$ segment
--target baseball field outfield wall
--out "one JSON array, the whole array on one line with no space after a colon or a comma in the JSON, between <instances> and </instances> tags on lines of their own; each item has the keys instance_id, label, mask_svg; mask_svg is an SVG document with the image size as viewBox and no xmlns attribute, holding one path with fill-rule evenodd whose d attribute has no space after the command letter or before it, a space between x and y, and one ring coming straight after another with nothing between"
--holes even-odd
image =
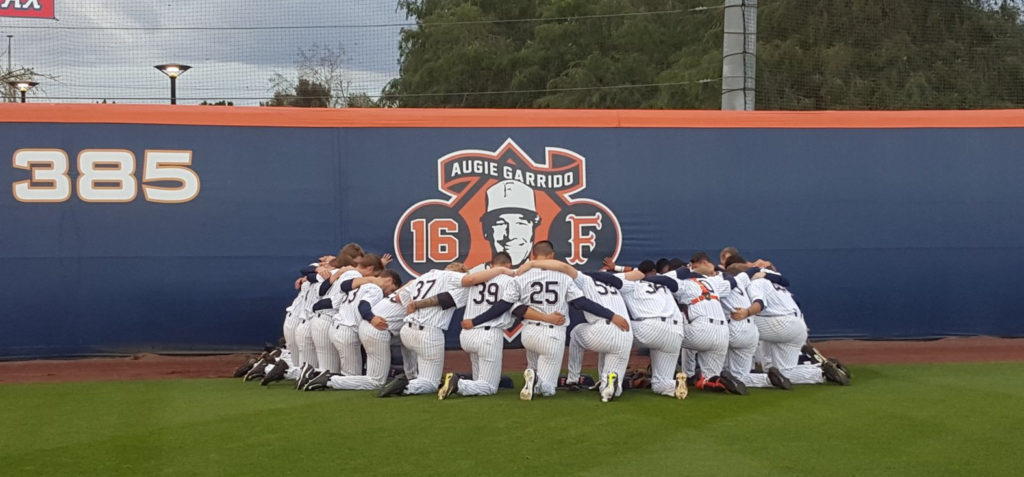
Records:
<instances>
[{"instance_id":1,"label":"baseball field outfield wall","mask_svg":"<svg viewBox=\"0 0 1024 477\"><path fill-rule=\"evenodd\" d=\"M276 338L300 267L350 241L397 256L392 266L407 276L460 259L473 266L502 249L521 261L530 241L551 238L560 256L583 269L597 269L606 255L627 266L645 259L681 257L734 245L748 258L770 258L789 279L814 337L903 338L967 335L1023 336L1018 276L1024 267L1024 111L920 112L774 112L443 110L333 110L172 106L0 104L0 143L9 162L0 171L6 192L0 194L0 358L152 351L219 351L249 349ZM449 334L449 346L457 345L456 325Z\"/></svg>"}]
</instances>

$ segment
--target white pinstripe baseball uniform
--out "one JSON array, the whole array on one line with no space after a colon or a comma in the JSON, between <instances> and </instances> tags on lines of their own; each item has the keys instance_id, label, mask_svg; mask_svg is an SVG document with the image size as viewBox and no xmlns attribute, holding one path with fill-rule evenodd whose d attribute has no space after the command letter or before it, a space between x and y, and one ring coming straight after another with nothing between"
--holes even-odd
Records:
<instances>
[{"instance_id":1,"label":"white pinstripe baseball uniform","mask_svg":"<svg viewBox=\"0 0 1024 477\"><path fill-rule=\"evenodd\" d=\"M568 302L583 297L582 291L575 285L570 277L562 273L533 268L515 278L506 291L502 300L515 305L524 305L535 308L543 313L560 313L566 317L562 326L531 320L525 320L521 335L523 345L528 355L528 367L531 352L536 362L536 384L533 391L547 397L555 394L564 355L566 329L568 325Z\"/></svg>"},{"instance_id":2,"label":"white pinstripe baseball uniform","mask_svg":"<svg viewBox=\"0 0 1024 477\"><path fill-rule=\"evenodd\" d=\"M366 351L367 357L366 375L348 376L336 375L331 377L327 384L327 388L341 390L377 390L385 383L391 364L391 345L396 339L406 316L406 309L398 296L406 290L393 293L372 306L373 315L386 319L388 326L388 330L380 330L371 325L369 321L361 319L359 325L359 339ZM406 367L406 375L415 378L415 355L403 348L403 361Z\"/></svg>"},{"instance_id":3,"label":"white pinstripe baseball uniform","mask_svg":"<svg viewBox=\"0 0 1024 477\"><path fill-rule=\"evenodd\" d=\"M458 393L463 396L492 395L497 392L501 374L504 343L504 331L511 326L514 320L509 310L496 318L476 325L472 329L460 331L460 346L470 355L473 379L463 379L458 382ZM472 320L486 311L505 295L506 290L514 279L504 274L500 274L483 283L467 287L464 320Z\"/></svg>"},{"instance_id":4,"label":"white pinstripe baseball uniform","mask_svg":"<svg viewBox=\"0 0 1024 477\"><path fill-rule=\"evenodd\" d=\"M786 288L762 278L752 280L747 288L748 295L751 302L760 301L763 307L762 311L754 316L754 322L758 329L768 363L766 365L775 367L794 384L813 384L825 382L825 378L820 366L811 364L799 365L798 360L801 348L807 341L807 328L801 311Z\"/></svg>"},{"instance_id":5,"label":"white pinstripe baseball uniform","mask_svg":"<svg viewBox=\"0 0 1024 477\"><path fill-rule=\"evenodd\" d=\"M302 306L299 310L299 322L295 330L295 337L298 359L293 363L295 367L300 367L307 363L315 368L320 367L316 352L315 344L312 336L313 332L312 324L315 317L311 307L321 298L319 291L325 279L314 273L313 279L306 288Z\"/></svg>"},{"instance_id":6,"label":"white pinstripe baseball uniform","mask_svg":"<svg viewBox=\"0 0 1024 477\"><path fill-rule=\"evenodd\" d=\"M365 302L371 307L384 299L383 290L374 283L366 283L359 287L346 292L342 291L342 301L331 325L330 331L330 340L338 354L341 367L341 374L355 376L363 374L359 332L360 324L366 319L361 314L359 307Z\"/></svg>"},{"instance_id":7,"label":"white pinstripe baseball uniform","mask_svg":"<svg viewBox=\"0 0 1024 477\"><path fill-rule=\"evenodd\" d=\"M666 286L645 281L638 282L625 279L623 275L618 274L623 283L621 293L630 313L633 335L636 341L650 349L652 375L651 379L652 391L658 394L674 396L677 384L674 377L684 335L683 318L671 293Z\"/></svg>"},{"instance_id":8,"label":"white pinstripe baseball uniform","mask_svg":"<svg viewBox=\"0 0 1024 477\"><path fill-rule=\"evenodd\" d=\"M751 317L740 320L731 319L731 313L738 309L748 308L751 303L746 293L746 289L750 282L748 275L743 272L734 277L736 285L732 293L721 297L721 303L724 314L729 321L729 347L725 361L725 368L748 387L773 387L766 373L751 373L753 359L759 340L759 332Z\"/></svg>"},{"instance_id":9,"label":"white pinstripe baseball uniform","mask_svg":"<svg viewBox=\"0 0 1024 477\"><path fill-rule=\"evenodd\" d=\"M298 350L295 334L295 330L302 320L303 309L305 302L306 295L312 283L307 279L316 276L315 271L304 274L298 291L290 306L286 308L285 318L282 326L282 330L285 341L285 347L289 355L294 355L297 360ZM311 263L304 272L316 267L318 263ZM288 360L291 365L293 359Z\"/></svg>"},{"instance_id":10,"label":"white pinstripe baseball uniform","mask_svg":"<svg viewBox=\"0 0 1024 477\"><path fill-rule=\"evenodd\" d=\"M361 276L360 272L350 270L345 272L336 272L341 274L334 283L330 285L326 293L320 296L324 299L329 299L331 303L328 307L314 311L311 326L311 332L320 371L327 370L333 373L341 372L341 364L339 354L330 339L330 332L334 318L341 304L347 299L347 295L340 290L340 284L347 280L357 278Z\"/></svg>"},{"instance_id":11,"label":"white pinstripe baseball uniform","mask_svg":"<svg viewBox=\"0 0 1024 477\"><path fill-rule=\"evenodd\" d=\"M419 394L436 393L443 373L444 347L444 332L448 327L456 308L453 306L446 309L440 306L419 308L405 318L405 324L401 329L400 334L403 345L412 350L417 355L418 377L409 381L403 394ZM456 304L465 302L466 289L460 285L463 273L444 270L432 270L422 275L409 285L413 300L421 300L448 293Z\"/></svg>"},{"instance_id":12,"label":"white pinstripe baseball uniform","mask_svg":"<svg viewBox=\"0 0 1024 477\"><path fill-rule=\"evenodd\" d=\"M608 373L614 373L622 379L627 369L633 338L632 330L624 331L614 325L611 321L584 311L583 315L586 321L575 326L570 334L567 382L577 382L579 378L585 350L591 350L599 353L599 364L598 369L601 391L606 387ZM625 318L629 316L626 305L618 289L601 282L597 282L586 274L579 273L574 282L587 298L611 310L616 314ZM621 395L621 386L616 386L615 395Z\"/></svg>"},{"instance_id":13,"label":"white pinstripe baseball uniform","mask_svg":"<svg viewBox=\"0 0 1024 477\"><path fill-rule=\"evenodd\" d=\"M674 271L667 275L677 280L679 287L674 295L680 304L687 305L688 315L685 320L685 334L682 345L685 349L682 364L685 373L689 376L695 376L695 354L699 353L701 372L706 379L721 374L728 349L729 337L728 322L721 306L720 298L731 293L731 284L720 277L711 277L691 278L680 280Z\"/></svg>"}]
</instances>

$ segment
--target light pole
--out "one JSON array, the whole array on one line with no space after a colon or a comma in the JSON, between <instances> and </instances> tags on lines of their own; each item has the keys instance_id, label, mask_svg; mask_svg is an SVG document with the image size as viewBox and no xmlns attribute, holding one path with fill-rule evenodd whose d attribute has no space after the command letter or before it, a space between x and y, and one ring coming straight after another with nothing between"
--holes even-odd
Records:
<instances>
[{"instance_id":1,"label":"light pole","mask_svg":"<svg viewBox=\"0 0 1024 477\"><path fill-rule=\"evenodd\" d=\"M8 81L7 84L21 92L20 93L21 99L21 103L26 103L26 92L30 89L38 84L38 82L30 81Z\"/></svg>"},{"instance_id":2,"label":"light pole","mask_svg":"<svg viewBox=\"0 0 1024 477\"><path fill-rule=\"evenodd\" d=\"M157 65L154 67L170 78L170 104L176 104L176 81L177 77L183 74L192 67L180 64L165 64L163 65Z\"/></svg>"}]
</instances>

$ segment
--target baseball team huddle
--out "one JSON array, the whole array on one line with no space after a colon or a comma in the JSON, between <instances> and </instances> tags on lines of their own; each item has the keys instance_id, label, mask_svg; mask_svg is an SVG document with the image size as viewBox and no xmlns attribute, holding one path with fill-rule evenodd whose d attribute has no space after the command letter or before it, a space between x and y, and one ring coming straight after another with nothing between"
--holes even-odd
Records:
<instances>
[{"instance_id":1,"label":"baseball team huddle","mask_svg":"<svg viewBox=\"0 0 1024 477\"><path fill-rule=\"evenodd\" d=\"M749 387L791 389L793 384L850 383L850 372L834 358L826 358L807 343L807 327L800 308L788 290L789 281L768 261L747 262L734 247L722 250L717 267L706 253L697 253L687 262L678 259L643 262L637 269L619 266L606 258L602 271L581 273L567 263L556 259L551 241L535 242L528 261L515 268L508 252L495 252L491 261L468 270L458 261L404 283L398 273L385 268L391 257L367 253L358 244L348 244L335 256L327 255L305 268L295 284L298 294L286 311L283 327L284 346L250 360L235 372L247 381L259 379L263 385L288 379L300 390L377 390L380 397L436 393L438 397L494 395L511 380L501 375L505 332L521 322L521 339L527 358L521 400L555 395L560 385L579 389L585 350L598 353L598 379L591 381L604 403L621 396L633 347L650 350L649 387L655 393L684 400L690 389L744 395ZM464 309L459 342L471 361L472 374L444 373L445 332L459 308ZM392 344L400 345L404 371L390 378ZM585 320L568 331L570 308L580 311ZM569 334L567 375L560 379Z\"/></svg>"}]
</instances>

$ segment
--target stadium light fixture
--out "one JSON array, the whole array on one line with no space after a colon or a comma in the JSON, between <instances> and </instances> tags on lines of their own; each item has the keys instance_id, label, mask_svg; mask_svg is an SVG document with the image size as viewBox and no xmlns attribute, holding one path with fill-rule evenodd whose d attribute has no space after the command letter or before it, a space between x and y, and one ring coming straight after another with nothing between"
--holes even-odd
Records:
<instances>
[{"instance_id":1,"label":"stadium light fixture","mask_svg":"<svg viewBox=\"0 0 1024 477\"><path fill-rule=\"evenodd\" d=\"M26 95L27 91L33 87L38 85L38 82L30 81L8 81L7 84L21 92L20 93L21 102L24 103L26 102Z\"/></svg>"},{"instance_id":2,"label":"stadium light fixture","mask_svg":"<svg viewBox=\"0 0 1024 477\"><path fill-rule=\"evenodd\" d=\"M170 78L170 104L176 104L176 81L177 77L183 74L192 67L181 64L165 64L163 65L157 65L154 67Z\"/></svg>"}]
</instances>

